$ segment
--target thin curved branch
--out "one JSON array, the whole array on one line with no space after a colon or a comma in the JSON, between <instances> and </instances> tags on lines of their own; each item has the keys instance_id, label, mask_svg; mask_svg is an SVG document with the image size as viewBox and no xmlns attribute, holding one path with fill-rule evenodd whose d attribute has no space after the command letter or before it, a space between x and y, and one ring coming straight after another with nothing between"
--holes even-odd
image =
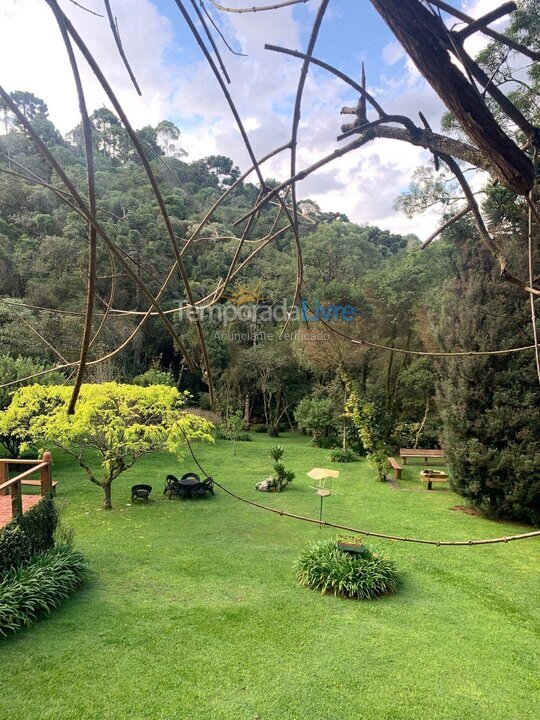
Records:
<instances>
[{"instance_id":1,"label":"thin curved branch","mask_svg":"<svg viewBox=\"0 0 540 720\"><path fill-rule=\"evenodd\" d=\"M282 0L282 2L270 5L245 7L241 8L233 8L224 6L218 3L217 0L209 0L215 8L222 12L238 14L249 13L253 13L265 11L270 11L298 4L304 4L310 1L308 0Z\"/></svg>"},{"instance_id":2,"label":"thin curved branch","mask_svg":"<svg viewBox=\"0 0 540 720\"><path fill-rule=\"evenodd\" d=\"M117 19L113 15L110 0L104 0L104 2L112 33L120 56L128 73L134 87L139 96L143 96L124 50L118 27Z\"/></svg>"},{"instance_id":3,"label":"thin curved branch","mask_svg":"<svg viewBox=\"0 0 540 720\"><path fill-rule=\"evenodd\" d=\"M421 249L427 248L437 237L454 224L458 221L464 217L470 212L472 208L468 204L465 208L460 211L447 221L426 239L421 245Z\"/></svg>"}]
</instances>

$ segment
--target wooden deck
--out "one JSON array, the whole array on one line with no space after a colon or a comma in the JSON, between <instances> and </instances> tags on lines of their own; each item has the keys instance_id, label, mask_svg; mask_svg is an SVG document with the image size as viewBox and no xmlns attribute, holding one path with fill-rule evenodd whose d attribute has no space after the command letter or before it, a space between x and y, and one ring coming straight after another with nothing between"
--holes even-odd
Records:
<instances>
[{"instance_id":1,"label":"wooden deck","mask_svg":"<svg viewBox=\"0 0 540 720\"><path fill-rule=\"evenodd\" d=\"M0 529L6 525L12 520L11 501L11 495L0 496ZM41 500L41 496L37 494L33 495L22 495L23 512L25 512L35 505Z\"/></svg>"}]
</instances>

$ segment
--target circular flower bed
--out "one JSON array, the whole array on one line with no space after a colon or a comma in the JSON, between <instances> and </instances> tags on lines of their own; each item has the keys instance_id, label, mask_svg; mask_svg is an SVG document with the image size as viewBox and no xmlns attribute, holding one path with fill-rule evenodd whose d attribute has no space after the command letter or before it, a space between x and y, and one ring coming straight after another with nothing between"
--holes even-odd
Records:
<instances>
[{"instance_id":1,"label":"circular flower bed","mask_svg":"<svg viewBox=\"0 0 540 720\"><path fill-rule=\"evenodd\" d=\"M396 565L380 551L363 546L360 551L350 552L339 549L335 539L331 539L309 544L301 554L297 562L297 578L303 586L326 593L348 598L371 599L395 592L398 584L398 575Z\"/></svg>"}]
</instances>

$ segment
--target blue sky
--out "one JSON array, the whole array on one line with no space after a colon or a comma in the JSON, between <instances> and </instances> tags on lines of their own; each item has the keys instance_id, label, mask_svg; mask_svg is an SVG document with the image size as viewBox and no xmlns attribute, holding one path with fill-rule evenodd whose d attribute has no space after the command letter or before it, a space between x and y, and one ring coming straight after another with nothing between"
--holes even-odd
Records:
<instances>
[{"instance_id":1,"label":"blue sky","mask_svg":"<svg viewBox=\"0 0 540 720\"><path fill-rule=\"evenodd\" d=\"M176 122L182 131L182 143L192 159L215 153L228 155L243 168L248 158L230 113L215 81L173 0L111 0L125 48L143 91L142 100L135 94L116 51L106 19L88 15L67 0L59 0L101 64L136 128L165 118ZM302 61L263 50L265 41L299 50L306 47L310 26L319 3L312 1L306 4L255 14L222 14L207 6L234 48L247 52L247 57L232 56L216 38L232 79L231 90L258 156L287 141L290 134L290 113ZM331 0L314 54L359 79L362 60L366 63L368 88L388 111L414 115L420 108L436 128L444 106L418 74L368 0ZM429 234L436 220L432 212L409 221L392 208L396 196L408 186L414 168L427 160L426 152L397 142L377 141L306 179L299 188L300 196L314 198L323 209L346 212L355 222L375 224L396 231ZM78 122L77 101L65 54L49 9L43 0L2 0L0 7L0 52L1 82L10 90L27 89L44 98L49 104L51 118L64 133ZM312 69L306 85L299 139L298 167L306 167L338 146L336 138L345 119L340 113L341 106L355 104L358 98L343 84L322 70ZM88 69L83 70L89 105L94 108L109 103ZM476 16L500 4L500 0L453 0ZM270 162L264 171L268 177L285 178L290 160L284 155ZM88 7L102 13L103 0L80 0ZM235 7L253 4L251 0L227 0Z\"/></svg>"}]
</instances>

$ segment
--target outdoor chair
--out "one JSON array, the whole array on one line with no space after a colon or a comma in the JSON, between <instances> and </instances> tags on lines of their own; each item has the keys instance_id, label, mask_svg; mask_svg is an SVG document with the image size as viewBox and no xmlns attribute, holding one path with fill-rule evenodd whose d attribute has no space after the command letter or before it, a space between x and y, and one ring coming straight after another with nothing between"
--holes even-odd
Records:
<instances>
[{"instance_id":1,"label":"outdoor chair","mask_svg":"<svg viewBox=\"0 0 540 720\"><path fill-rule=\"evenodd\" d=\"M132 504L136 499L141 499L147 502L150 494L152 490L152 486L145 484L138 484L131 487L131 500Z\"/></svg>"},{"instance_id":2,"label":"outdoor chair","mask_svg":"<svg viewBox=\"0 0 540 720\"><path fill-rule=\"evenodd\" d=\"M173 475L166 476L166 484L163 493L168 494L169 498L178 497L182 499L200 497L204 496L208 492L214 495L213 485L214 485L213 479L209 477L202 481L196 473L189 472L185 474L179 479Z\"/></svg>"}]
</instances>

